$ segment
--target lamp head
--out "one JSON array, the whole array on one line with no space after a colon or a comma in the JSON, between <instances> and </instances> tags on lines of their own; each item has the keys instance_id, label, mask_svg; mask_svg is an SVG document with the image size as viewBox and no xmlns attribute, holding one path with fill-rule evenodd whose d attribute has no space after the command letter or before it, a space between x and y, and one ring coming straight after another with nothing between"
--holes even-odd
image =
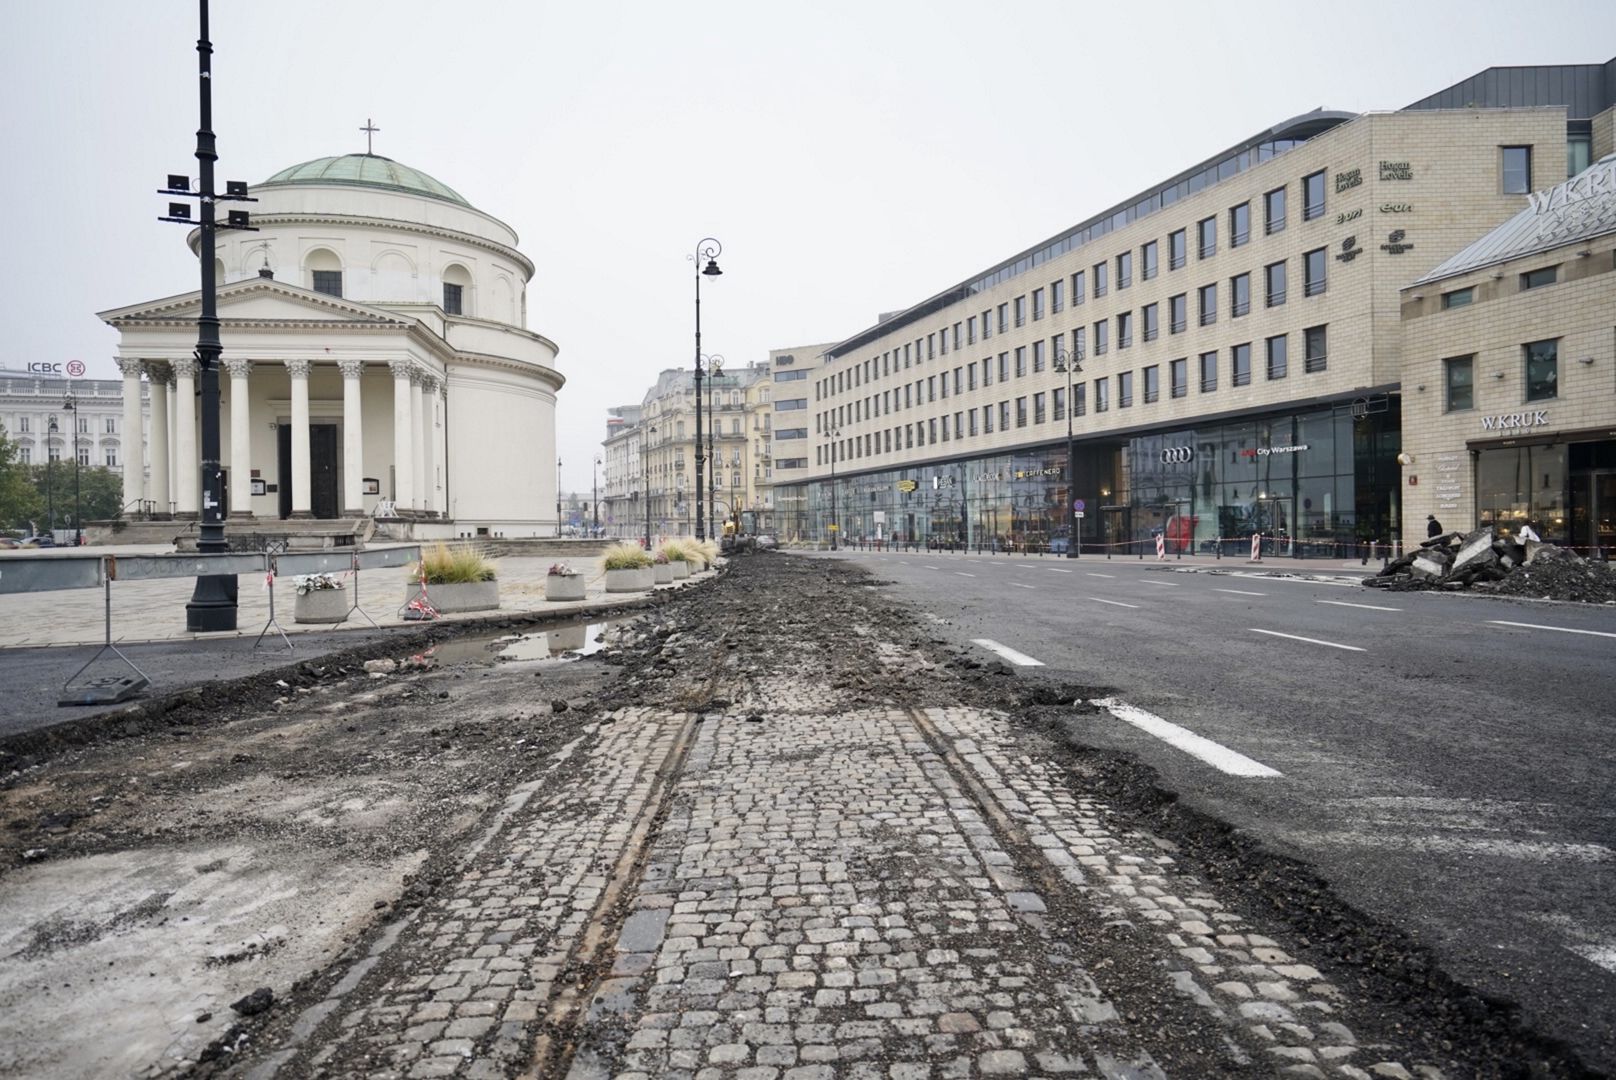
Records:
<instances>
[{"instance_id":1,"label":"lamp head","mask_svg":"<svg viewBox=\"0 0 1616 1080\"><path fill-rule=\"evenodd\" d=\"M719 267L714 258L709 258L706 265L701 272L703 276L715 277L721 275L722 271Z\"/></svg>"}]
</instances>

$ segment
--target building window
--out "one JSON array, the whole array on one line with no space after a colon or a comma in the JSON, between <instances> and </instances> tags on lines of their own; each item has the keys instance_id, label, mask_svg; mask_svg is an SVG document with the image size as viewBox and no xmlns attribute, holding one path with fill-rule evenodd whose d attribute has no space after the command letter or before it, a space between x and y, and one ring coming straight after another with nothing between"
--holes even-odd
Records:
<instances>
[{"instance_id":1,"label":"building window","mask_svg":"<svg viewBox=\"0 0 1616 1080\"><path fill-rule=\"evenodd\" d=\"M1183 332L1187 325L1187 294L1179 294L1169 298L1169 319L1170 333L1175 334Z\"/></svg>"},{"instance_id":2,"label":"building window","mask_svg":"<svg viewBox=\"0 0 1616 1080\"><path fill-rule=\"evenodd\" d=\"M1327 327L1322 325L1304 329L1304 369L1306 373L1317 373L1327 370Z\"/></svg>"},{"instance_id":3,"label":"building window","mask_svg":"<svg viewBox=\"0 0 1616 1080\"><path fill-rule=\"evenodd\" d=\"M1287 279L1285 262L1281 261L1264 267L1265 285L1265 305L1270 308L1284 305L1286 298L1286 287Z\"/></svg>"},{"instance_id":4,"label":"building window","mask_svg":"<svg viewBox=\"0 0 1616 1080\"><path fill-rule=\"evenodd\" d=\"M1318 248L1304 254L1304 295L1310 297L1320 295L1325 292L1327 285L1326 271L1327 265L1325 248Z\"/></svg>"},{"instance_id":5,"label":"building window","mask_svg":"<svg viewBox=\"0 0 1616 1080\"><path fill-rule=\"evenodd\" d=\"M1109 342L1109 323L1104 320L1094 323L1094 352L1096 356L1105 354L1108 350Z\"/></svg>"},{"instance_id":6,"label":"building window","mask_svg":"<svg viewBox=\"0 0 1616 1080\"><path fill-rule=\"evenodd\" d=\"M1045 314L1045 291L1042 287L1032 291L1032 317L1034 321L1041 320Z\"/></svg>"},{"instance_id":7,"label":"building window","mask_svg":"<svg viewBox=\"0 0 1616 1080\"><path fill-rule=\"evenodd\" d=\"M1057 280L1050 283L1049 289L1050 297L1050 309L1052 314L1061 312L1064 307L1064 280Z\"/></svg>"},{"instance_id":8,"label":"building window","mask_svg":"<svg viewBox=\"0 0 1616 1080\"><path fill-rule=\"evenodd\" d=\"M1156 402L1159 397L1159 366L1152 365L1143 368L1143 384L1144 402L1147 404Z\"/></svg>"},{"instance_id":9,"label":"building window","mask_svg":"<svg viewBox=\"0 0 1616 1080\"><path fill-rule=\"evenodd\" d=\"M1326 208L1326 170L1321 170L1303 178L1304 198L1303 221L1314 220L1323 216Z\"/></svg>"},{"instance_id":10,"label":"building window","mask_svg":"<svg viewBox=\"0 0 1616 1080\"><path fill-rule=\"evenodd\" d=\"M1282 187L1264 194L1265 232L1269 236L1282 231L1286 228L1286 188Z\"/></svg>"},{"instance_id":11,"label":"building window","mask_svg":"<svg viewBox=\"0 0 1616 1080\"><path fill-rule=\"evenodd\" d=\"M1524 346L1526 369L1526 401L1550 400L1557 397L1557 367L1558 339L1530 343Z\"/></svg>"},{"instance_id":12,"label":"building window","mask_svg":"<svg viewBox=\"0 0 1616 1080\"><path fill-rule=\"evenodd\" d=\"M978 414L974 409L969 412L969 436L975 436L979 434ZM984 416L986 414L984 409Z\"/></svg>"},{"instance_id":13,"label":"building window","mask_svg":"<svg viewBox=\"0 0 1616 1080\"><path fill-rule=\"evenodd\" d=\"M1473 302L1473 287L1468 287L1452 291L1442 294L1441 301L1441 309L1446 310L1452 308L1467 306Z\"/></svg>"},{"instance_id":14,"label":"building window","mask_svg":"<svg viewBox=\"0 0 1616 1080\"><path fill-rule=\"evenodd\" d=\"M1086 354L1085 327L1080 326L1072 328L1072 355L1079 360L1083 359Z\"/></svg>"},{"instance_id":15,"label":"building window","mask_svg":"<svg viewBox=\"0 0 1616 1080\"><path fill-rule=\"evenodd\" d=\"M1071 301L1074 306L1082 304L1086 301L1086 271L1076 271L1071 276Z\"/></svg>"},{"instance_id":16,"label":"building window","mask_svg":"<svg viewBox=\"0 0 1616 1080\"><path fill-rule=\"evenodd\" d=\"M1236 318L1246 315L1250 308L1250 273L1243 273L1231 278L1231 316Z\"/></svg>"},{"instance_id":17,"label":"building window","mask_svg":"<svg viewBox=\"0 0 1616 1080\"><path fill-rule=\"evenodd\" d=\"M1132 276L1132 251L1120 253L1116 258L1116 266L1117 286L1119 290L1128 288L1131 284Z\"/></svg>"},{"instance_id":18,"label":"building window","mask_svg":"<svg viewBox=\"0 0 1616 1080\"><path fill-rule=\"evenodd\" d=\"M1094 397L1096 413L1102 413L1109 410L1109 383L1107 378L1103 377L1095 380L1094 385L1095 392Z\"/></svg>"},{"instance_id":19,"label":"building window","mask_svg":"<svg viewBox=\"0 0 1616 1080\"><path fill-rule=\"evenodd\" d=\"M1216 253L1216 217L1210 217L1200 220L1197 225L1198 245L1198 259L1208 259Z\"/></svg>"},{"instance_id":20,"label":"building window","mask_svg":"<svg viewBox=\"0 0 1616 1080\"><path fill-rule=\"evenodd\" d=\"M1008 323L1009 307L1009 303L1000 303L997 309L997 332L1001 335L1007 332L1009 328Z\"/></svg>"},{"instance_id":21,"label":"building window","mask_svg":"<svg viewBox=\"0 0 1616 1080\"><path fill-rule=\"evenodd\" d=\"M1014 308L1014 325L1019 328L1025 325L1026 319L1026 295L1015 297L1013 302Z\"/></svg>"},{"instance_id":22,"label":"building window","mask_svg":"<svg viewBox=\"0 0 1616 1080\"><path fill-rule=\"evenodd\" d=\"M1471 410L1474 406L1474 356L1464 356L1445 359L1443 363L1445 380L1445 409L1449 412Z\"/></svg>"},{"instance_id":23,"label":"building window","mask_svg":"<svg viewBox=\"0 0 1616 1080\"><path fill-rule=\"evenodd\" d=\"M1131 311L1120 312L1116 317L1117 325L1117 339L1119 349L1127 348L1131 346L1133 338L1133 315Z\"/></svg>"},{"instance_id":24,"label":"building window","mask_svg":"<svg viewBox=\"0 0 1616 1080\"><path fill-rule=\"evenodd\" d=\"M1235 248L1245 244L1249 241L1250 223L1250 203L1243 203L1230 209L1229 214L1230 220L1229 231L1230 247Z\"/></svg>"},{"instance_id":25,"label":"building window","mask_svg":"<svg viewBox=\"0 0 1616 1080\"><path fill-rule=\"evenodd\" d=\"M1156 340L1159 335L1159 305L1154 302L1143 307L1143 339L1147 342Z\"/></svg>"},{"instance_id":26,"label":"building window","mask_svg":"<svg viewBox=\"0 0 1616 1080\"><path fill-rule=\"evenodd\" d=\"M1133 400L1133 372L1127 371L1118 374L1117 378L1118 386L1118 408L1124 408L1131 407Z\"/></svg>"},{"instance_id":27,"label":"building window","mask_svg":"<svg viewBox=\"0 0 1616 1080\"><path fill-rule=\"evenodd\" d=\"M1267 379L1276 380L1286 378L1288 366L1288 339L1286 334L1268 338L1266 342L1267 352Z\"/></svg>"},{"instance_id":28,"label":"building window","mask_svg":"<svg viewBox=\"0 0 1616 1080\"><path fill-rule=\"evenodd\" d=\"M444 282L443 287L443 307L445 314L454 315L463 315L463 285Z\"/></svg>"},{"instance_id":29,"label":"building window","mask_svg":"<svg viewBox=\"0 0 1616 1080\"><path fill-rule=\"evenodd\" d=\"M1153 240L1144 244L1141 249L1141 278L1148 281L1156 277L1158 272L1158 242Z\"/></svg>"},{"instance_id":30,"label":"building window","mask_svg":"<svg viewBox=\"0 0 1616 1080\"><path fill-rule=\"evenodd\" d=\"M1043 340L1033 342L1032 349L1032 368L1035 373L1044 371L1046 366L1045 353L1045 344ZM1061 336L1056 334L1055 342L1059 341Z\"/></svg>"},{"instance_id":31,"label":"building window","mask_svg":"<svg viewBox=\"0 0 1616 1080\"><path fill-rule=\"evenodd\" d=\"M31 422L30 418L26 416L21 416L18 420L19 427L18 428L19 433L30 433L31 429Z\"/></svg>"},{"instance_id":32,"label":"building window","mask_svg":"<svg viewBox=\"0 0 1616 1080\"><path fill-rule=\"evenodd\" d=\"M966 326L966 340L968 344L974 344L976 340L976 316L970 316L965 320Z\"/></svg>"},{"instance_id":33,"label":"building window","mask_svg":"<svg viewBox=\"0 0 1616 1080\"><path fill-rule=\"evenodd\" d=\"M981 337L983 341L989 340L992 336L992 309L982 312L981 319Z\"/></svg>"},{"instance_id":34,"label":"building window","mask_svg":"<svg viewBox=\"0 0 1616 1080\"><path fill-rule=\"evenodd\" d=\"M1217 308L1216 302L1217 288L1215 284L1201 287L1198 291L1199 307L1199 325L1204 326L1210 325L1216 322Z\"/></svg>"},{"instance_id":35,"label":"building window","mask_svg":"<svg viewBox=\"0 0 1616 1080\"><path fill-rule=\"evenodd\" d=\"M1025 377L1027 373L1027 350L1025 346L1018 346L1014 351L1015 373L1017 378Z\"/></svg>"},{"instance_id":36,"label":"building window","mask_svg":"<svg viewBox=\"0 0 1616 1080\"><path fill-rule=\"evenodd\" d=\"M118 467L118 455L115 449L108 448L105 451L104 459L106 467L113 468Z\"/></svg>"},{"instance_id":37,"label":"building window","mask_svg":"<svg viewBox=\"0 0 1616 1080\"><path fill-rule=\"evenodd\" d=\"M1034 424L1041 424L1045 423L1047 419L1046 406L1047 395L1044 393L1038 393L1033 396L1034 406Z\"/></svg>"},{"instance_id":38,"label":"building window","mask_svg":"<svg viewBox=\"0 0 1616 1080\"><path fill-rule=\"evenodd\" d=\"M1553 284L1557 281L1558 271L1558 265L1534 270L1521 274L1519 286L1521 291L1527 290Z\"/></svg>"},{"instance_id":39,"label":"building window","mask_svg":"<svg viewBox=\"0 0 1616 1080\"><path fill-rule=\"evenodd\" d=\"M1087 409L1087 401L1086 384L1079 383L1072 386L1071 415L1077 417L1086 415Z\"/></svg>"},{"instance_id":40,"label":"building window","mask_svg":"<svg viewBox=\"0 0 1616 1080\"><path fill-rule=\"evenodd\" d=\"M1093 265L1093 297L1098 298L1108 294L1108 266L1104 262Z\"/></svg>"},{"instance_id":41,"label":"building window","mask_svg":"<svg viewBox=\"0 0 1616 1080\"><path fill-rule=\"evenodd\" d=\"M944 442L950 441L951 436L950 417L946 414L941 417L941 437Z\"/></svg>"},{"instance_id":42,"label":"building window","mask_svg":"<svg viewBox=\"0 0 1616 1080\"><path fill-rule=\"evenodd\" d=\"M1173 399L1187 397L1187 357L1169 361L1170 394Z\"/></svg>"},{"instance_id":43,"label":"building window","mask_svg":"<svg viewBox=\"0 0 1616 1080\"><path fill-rule=\"evenodd\" d=\"M1181 229L1171 233L1169 237L1169 270L1181 269L1186 263L1186 231Z\"/></svg>"},{"instance_id":44,"label":"building window","mask_svg":"<svg viewBox=\"0 0 1616 1080\"><path fill-rule=\"evenodd\" d=\"M1058 421L1065 419L1066 391L1065 387L1059 387L1052 390L1053 406L1053 420Z\"/></svg>"},{"instance_id":45,"label":"building window","mask_svg":"<svg viewBox=\"0 0 1616 1080\"><path fill-rule=\"evenodd\" d=\"M1001 431L1008 431L1010 427L1010 402L1008 400L999 402L999 425Z\"/></svg>"},{"instance_id":46,"label":"building window","mask_svg":"<svg viewBox=\"0 0 1616 1080\"><path fill-rule=\"evenodd\" d=\"M997 377L999 382L1004 382L1008 380L1009 376L1008 372L1009 352L1002 352L998 354L998 364Z\"/></svg>"},{"instance_id":47,"label":"building window","mask_svg":"<svg viewBox=\"0 0 1616 1080\"><path fill-rule=\"evenodd\" d=\"M105 434L116 434L116 418L112 417L107 417L105 420Z\"/></svg>"},{"instance_id":48,"label":"building window","mask_svg":"<svg viewBox=\"0 0 1616 1080\"><path fill-rule=\"evenodd\" d=\"M1248 342L1231 347L1231 385L1236 387L1247 386L1251 381L1251 347Z\"/></svg>"},{"instance_id":49,"label":"building window","mask_svg":"<svg viewBox=\"0 0 1616 1080\"><path fill-rule=\"evenodd\" d=\"M25 465L31 464L32 451L30 447L23 446L17 448L18 462ZM111 452L109 451L109 457Z\"/></svg>"},{"instance_id":50,"label":"building window","mask_svg":"<svg viewBox=\"0 0 1616 1080\"><path fill-rule=\"evenodd\" d=\"M1028 421L1027 396L1021 396L1016 398L1015 406L1016 408L1016 428L1023 428L1027 426Z\"/></svg>"},{"instance_id":51,"label":"building window","mask_svg":"<svg viewBox=\"0 0 1616 1080\"><path fill-rule=\"evenodd\" d=\"M342 281L343 273L339 270L312 270L312 285L313 291L340 298L342 294Z\"/></svg>"},{"instance_id":52,"label":"building window","mask_svg":"<svg viewBox=\"0 0 1616 1080\"><path fill-rule=\"evenodd\" d=\"M1214 392L1217 388L1218 378L1218 370L1217 366L1218 356L1217 352L1206 352L1199 355L1200 381L1200 390L1204 393Z\"/></svg>"},{"instance_id":53,"label":"building window","mask_svg":"<svg viewBox=\"0 0 1616 1080\"><path fill-rule=\"evenodd\" d=\"M1501 152L1502 192L1508 194L1526 194L1532 191L1531 146L1503 146Z\"/></svg>"}]
</instances>

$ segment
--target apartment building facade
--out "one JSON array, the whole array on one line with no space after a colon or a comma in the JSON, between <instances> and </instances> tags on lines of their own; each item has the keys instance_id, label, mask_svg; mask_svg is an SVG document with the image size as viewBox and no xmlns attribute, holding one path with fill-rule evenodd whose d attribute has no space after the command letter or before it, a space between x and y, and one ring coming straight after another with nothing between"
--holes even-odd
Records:
<instances>
[{"instance_id":1,"label":"apartment building facade","mask_svg":"<svg viewBox=\"0 0 1616 1080\"><path fill-rule=\"evenodd\" d=\"M1521 208L1536 180L1595 148L1580 106L1543 102L1511 86L1505 107L1445 108L1439 96L1398 112L1357 115L1318 111L1285 122L833 346L813 389L810 473L798 491L776 490L776 501L794 507L780 532L823 539L833 518L830 476L835 472L835 515L845 536L1015 544L1060 542L1070 505L1080 504L1083 550L1125 550L1163 532L1184 550L1207 551L1259 531L1325 548L1401 534L1402 366L1401 289ZM1067 483L1067 425L1074 441L1076 486ZM1564 96L1557 84L1540 97Z\"/></svg>"}]
</instances>

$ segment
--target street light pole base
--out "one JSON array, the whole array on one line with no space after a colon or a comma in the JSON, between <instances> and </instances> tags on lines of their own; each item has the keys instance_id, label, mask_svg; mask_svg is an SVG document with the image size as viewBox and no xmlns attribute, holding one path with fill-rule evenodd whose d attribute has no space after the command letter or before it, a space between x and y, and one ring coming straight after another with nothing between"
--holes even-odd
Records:
<instances>
[{"instance_id":1,"label":"street light pole base","mask_svg":"<svg viewBox=\"0 0 1616 1080\"><path fill-rule=\"evenodd\" d=\"M186 606L186 632L197 633L236 631L238 625L237 578L233 575L210 575L197 577L193 596Z\"/></svg>"}]
</instances>

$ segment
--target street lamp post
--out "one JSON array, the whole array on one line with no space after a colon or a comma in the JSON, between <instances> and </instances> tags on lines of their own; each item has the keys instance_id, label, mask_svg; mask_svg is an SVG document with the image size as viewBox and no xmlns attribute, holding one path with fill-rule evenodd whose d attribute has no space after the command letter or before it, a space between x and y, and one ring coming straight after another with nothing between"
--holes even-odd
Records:
<instances>
[{"instance_id":1,"label":"street lamp post","mask_svg":"<svg viewBox=\"0 0 1616 1080\"><path fill-rule=\"evenodd\" d=\"M837 445L840 435L839 427L833 427L829 433L831 440L830 450L831 480L831 528L830 548L833 552L838 549L838 542L839 524L837 518L837 495L835 470L837 453Z\"/></svg>"},{"instance_id":2,"label":"street lamp post","mask_svg":"<svg viewBox=\"0 0 1616 1080\"><path fill-rule=\"evenodd\" d=\"M600 530L598 484L598 470L603 460L597 454L593 460L592 477L593 523L593 532L598 535Z\"/></svg>"},{"instance_id":3,"label":"street lamp post","mask_svg":"<svg viewBox=\"0 0 1616 1080\"><path fill-rule=\"evenodd\" d=\"M657 433L657 427L653 425L647 429L647 437L642 439L641 453L642 475L642 484L645 496L645 548L648 552L651 546L651 515L650 476L646 463L647 450L651 441Z\"/></svg>"},{"instance_id":4,"label":"street lamp post","mask_svg":"<svg viewBox=\"0 0 1616 1080\"><path fill-rule=\"evenodd\" d=\"M715 453L714 446L719 422L715 415L714 398L718 380L721 375L725 361L721 354L712 354L704 357L707 364L708 386L707 411L707 454L709 462L707 520L710 527L717 533L717 520L714 507L720 457ZM697 490L698 511L701 497L699 480ZM698 399L698 411L701 404Z\"/></svg>"},{"instance_id":5,"label":"street lamp post","mask_svg":"<svg viewBox=\"0 0 1616 1080\"><path fill-rule=\"evenodd\" d=\"M161 220L197 227L201 288L196 357L200 371L200 408L202 517L196 550L203 554L223 554L229 549L224 534L218 374L222 349L216 298L215 252L217 228L253 231L248 212L232 210L223 225L216 223L215 204L221 201L252 202L246 182L228 181L224 195L214 192L215 134L212 129L211 72L212 45L209 35L209 0L199 0L200 34L197 41L200 120L195 155L199 165L199 189L192 192L188 176L170 173L164 195L200 199L200 222L192 221L187 203L169 203L169 214ZM188 632L229 631L237 627L237 578L233 575L200 575L186 609ZM138 467L138 445L132 454L126 467ZM198 467L196 462L181 462L181 468ZM189 401L179 405L191 409Z\"/></svg>"},{"instance_id":6,"label":"street lamp post","mask_svg":"<svg viewBox=\"0 0 1616 1080\"><path fill-rule=\"evenodd\" d=\"M74 477L74 523L75 533L74 546L81 546L83 542L82 533L80 470L81 465L79 451L80 419L77 413L76 398L70 394L64 403L64 410L70 412L74 435L74 456L75 460Z\"/></svg>"},{"instance_id":7,"label":"street lamp post","mask_svg":"<svg viewBox=\"0 0 1616 1080\"><path fill-rule=\"evenodd\" d=\"M47 428L46 453L47 461L47 533L51 536L51 540L54 545L55 520L54 513L53 473L54 459L51 438L59 433L59 429L56 415L52 414L48 417Z\"/></svg>"},{"instance_id":8,"label":"street lamp post","mask_svg":"<svg viewBox=\"0 0 1616 1080\"><path fill-rule=\"evenodd\" d=\"M561 473L563 462L558 455L557 462L557 490L556 494L557 536L562 536L562 482Z\"/></svg>"},{"instance_id":9,"label":"street lamp post","mask_svg":"<svg viewBox=\"0 0 1616 1080\"><path fill-rule=\"evenodd\" d=\"M1076 504L1076 481L1073 418L1075 402L1073 390L1073 377L1082 373L1080 358L1063 348L1057 351L1053 359L1054 370L1066 376L1066 400L1065 409L1068 427L1066 446L1067 475L1066 509L1068 521L1068 536L1067 557L1073 559L1080 557L1080 542Z\"/></svg>"},{"instance_id":10,"label":"street lamp post","mask_svg":"<svg viewBox=\"0 0 1616 1080\"><path fill-rule=\"evenodd\" d=\"M694 385L696 405L695 458L696 540L705 539L702 497L704 456L703 451L702 384L703 375L701 345L700 312L700 284L702 276L715 277L723 274L715 259L722 251L722 244L711 237L700 240L691 258L696 266L695 285L695 356Z\"/></svg>"}]
</instances>

